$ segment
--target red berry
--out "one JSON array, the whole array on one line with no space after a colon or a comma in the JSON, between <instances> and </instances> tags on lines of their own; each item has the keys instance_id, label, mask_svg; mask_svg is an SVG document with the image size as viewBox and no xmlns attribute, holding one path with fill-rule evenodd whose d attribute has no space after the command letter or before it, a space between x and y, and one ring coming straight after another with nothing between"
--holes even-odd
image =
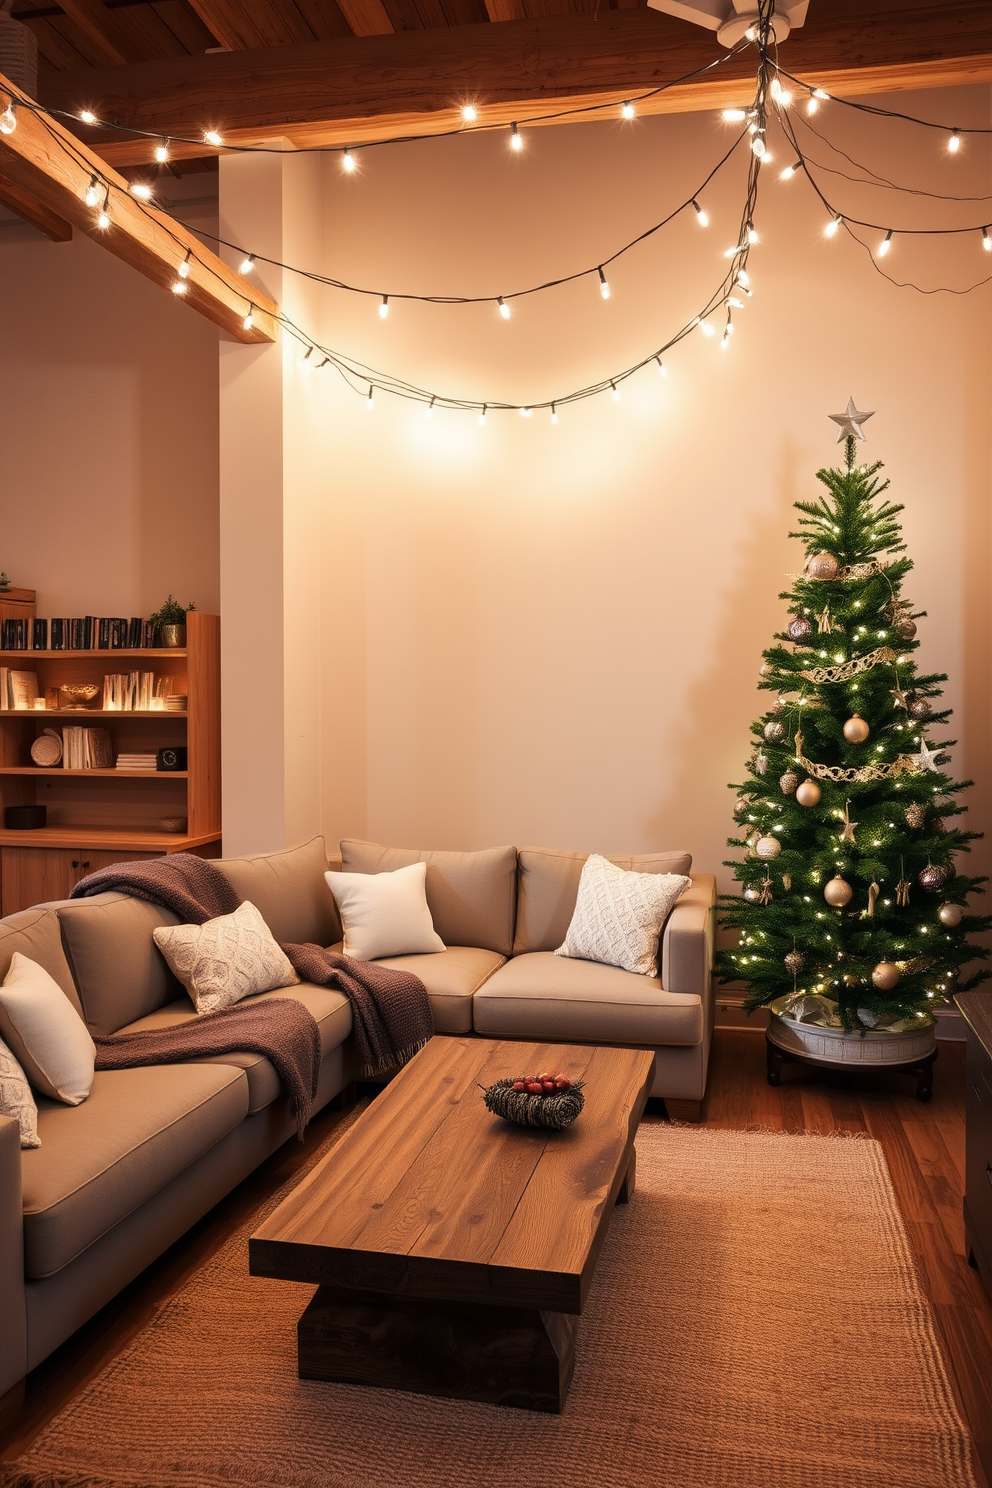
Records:
<instances>
[{"instance_id":1,"label":"red berry","mask_svg":"<svg viewBox=\"0 0 992 1488\"><path fill-rule=\"evenodd\" d=\"M555 1079L549 1078L542 1081L543 1094L553 1094L556 1089Z\"/></svg>"},{"instance_id":2,"label":"red berry","mask_svg":"<svg viewBox=\"0 0 992 1488\"><path fill-rule=\"evenodd\" d=\"M535 1095L539 1095L543 1094L543 1086L538 1080L532 1080L527 1083L527 1089L530 1094Z\"/></svg>"},{"instance_id":3,"label":"red berry","mask_svg":"<svg viewBox=\"0 0 992 1488\"><path fill-rule=\"evenodd\" d=\"M541 1073L536 1078L542 1082L556 1077L550 1072L546 1071Z\"/></svg>"},{"instance_id":4,"label":"red berry","mask_svg":"<svg viewBox=\"0 0 992 1488\"><path fill-rule=\"evenodd\" d=\"M514 1082L512 1089L516 1092L524 1092L527 1088L524 1080L518 1080Z\"/></svg>"},{"instance_id":5,"label":"red berry","mask_svg":"<svg viewBox=\"0 0 992 1488\"><path fill-rule=\"evenodd\" d=\"M557 1091L561 1092L569 1090L571 1083L569 1079L565 1077L559 1076L554 1083Z\"/></svg>"}]
</instances>

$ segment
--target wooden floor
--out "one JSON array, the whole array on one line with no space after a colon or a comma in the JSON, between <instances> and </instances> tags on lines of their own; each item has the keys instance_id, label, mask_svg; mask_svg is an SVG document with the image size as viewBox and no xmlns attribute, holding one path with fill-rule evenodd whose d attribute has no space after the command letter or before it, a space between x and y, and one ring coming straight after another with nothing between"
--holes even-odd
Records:
<instances>
[{"instance_id":1,"label":"wooden floor","mask_svg":"<svg viewBox=\"0 0 992 1488\"><path fill-rule=\"evenodd\" d=\"M964 1044L941 1043L932 1103L917 1103L909 1077L893 1075L835 1077L791 1067L784 1069L782 1086L773 1090L765 1081L763 1038L755 1032L717 1031L714 1041L705 1125L733 1129L759 1128L801 1132L864 1132L881 1141L964 1414L971 1427L987 1479L992 1483L992 1307L965 1256L962 1211L964 1171ZM266 1195L284 1181L331 1132L341 1115L326 1111L312 1124L306 1145L290 1142L29 1378L23 1402L10 1395L0 1405L0 1461L15 1458L35 1433L103 1366ZM663 1119L657 1110L647 1120Z\"/></svg>"}]
</instances>

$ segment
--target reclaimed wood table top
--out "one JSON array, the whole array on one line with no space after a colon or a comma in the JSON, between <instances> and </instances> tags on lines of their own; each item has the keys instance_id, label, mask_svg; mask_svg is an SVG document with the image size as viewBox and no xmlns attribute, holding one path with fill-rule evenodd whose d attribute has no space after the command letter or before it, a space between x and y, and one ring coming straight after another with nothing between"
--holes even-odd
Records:
<instances>
[{"instance_id":1,"label":"reclaimed wood table top","mask_svg":"<svg viewBox=\"0 0 992 1488\"><path fill-rule=\"evenodd\" d=\"M250 1270L255 1275L406 1296L580 1313L614 1204L631 1161L635 1133L650 1090L655 1055L643 1050L435 1036L250 1238ZM501 1078L548 1069L585 1081L585 1108L572 1126L560 1132L514 1126L487 1111L480 1090Z\"/></svg>"}]
</instances>

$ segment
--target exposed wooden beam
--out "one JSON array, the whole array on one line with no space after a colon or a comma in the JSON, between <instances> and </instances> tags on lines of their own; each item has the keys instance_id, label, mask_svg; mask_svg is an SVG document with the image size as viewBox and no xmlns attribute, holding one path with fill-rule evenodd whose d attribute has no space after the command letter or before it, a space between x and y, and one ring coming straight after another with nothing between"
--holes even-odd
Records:
<instances>
[{"instance_id":1,"label":"exposed wooden beam","mask_svg":"<svg viewBox=\"0 0 992 1488\"><path fill-rule=\"evenodd\" d=\"M719 54L712 32L646 8L454 27L158 61L124 67L50 75L44 80L43 101L67 109L98 108L102 117L199 141L204 127L217 127L232 144L255 144L278 133L299 145L354 144L406 131L441 132L457 124L462 103L476 101L482 122L497 123L659 88L713 61ZM839 95L984 81L992 77L992 4L987 0L833 0L811 10L810 18L782 49L782 65ZM706 109L747 98L755 57L747 52L687 84L679 84L638 106L643 114ZM142 163L150 158L152 144L90 132L87 136L114 164ZM203 154L203 145L176 146L172 154Z\"/></svg>"},{"instance_id":2,"label":"exposed wooden beam","mask_svg":"<svg viewBox=\"0 0 992 1488\"><path fill-rule=\"evenodd\" d=\"M315 36L292 0L190 0L192 7L223 46L240 49L299 43L312 43Z\"/></svg>"},{"instance_id":3,"label":"exposed wooden beam","mask_svg":"<svg viewBox=\"0 0 992 1488\"><path fill-rule=\"evenodd\" d=\"M338 0L339 6L355 37L366 37L392 34L393 27L382 0Z\"/></svg>"},{"instance_id":4,"label":"exposed wooden beam","mask_svg":"<svg viewBox=\"0 0 992 1488\"><path fill-rule=\"evenodd\" d=\"M191 255L184 302L246 344L275 341L277 306L256 286L250 284L203 245L192 232L130 195L127 182L84 144L53 121L24 106L17 111L17 126L11 135L0 134L0 181L6 190L32 201L84 232L164 289L171 289L188 249ZM110 197L110 226L101 232L96 223L96 212L83 200L94 175L113 188ZM0 107L5 106L11 90L9 81L0 73ZM248 307L252 306L252 326L246 330L243 324Z\"/></svg>"},{"instance_id":5,"label":"exposed wooden beam","mask_svg":"<svg viewBox=\"0 0 992 1488\"><path fill-rule=\"evenodd\" d=\"M112 64L126 64L135 60L111 12L107 10L102 0L59 0L60 8L86 35L96 46L105 60Z\"/></svg>"},{"instance_id":6,"label":"exposed wooden beam","mask_svg":"<svg viewBox=\"0 0 992 1488\"><path fill-rule=\"evenodd\" d=\"M21 217L24 221L38 229L54 242L71 241L73 229L70 224L23 190L0 179L0 202Z\"/></svg>"}]
</instances>

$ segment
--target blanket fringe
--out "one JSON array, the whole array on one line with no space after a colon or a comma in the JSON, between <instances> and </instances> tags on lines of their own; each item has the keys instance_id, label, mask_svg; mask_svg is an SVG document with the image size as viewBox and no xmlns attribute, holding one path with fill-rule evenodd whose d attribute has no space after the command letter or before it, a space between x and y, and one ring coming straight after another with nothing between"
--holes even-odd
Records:
<instances>
[{"instance_id":1,"label":"blanket fringe","mask_svg":"<svg viewBox=\"0 0 992 1488\"><path fill-rule=\"evenodd\" d=\"M382 1059L374 1066L368 1065L361 1067L360 1078L373 1079L400 1068L408 1062L430 1042L430 1038L426 1037L405 1047L399 1051L396 1056L387 1056Z\"/></svg>"}]
</instances>

